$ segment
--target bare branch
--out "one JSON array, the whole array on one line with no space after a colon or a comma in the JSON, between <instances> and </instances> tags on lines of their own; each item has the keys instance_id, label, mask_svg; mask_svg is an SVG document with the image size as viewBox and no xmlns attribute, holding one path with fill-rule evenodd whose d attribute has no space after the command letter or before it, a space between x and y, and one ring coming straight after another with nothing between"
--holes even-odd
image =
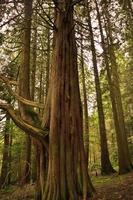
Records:
<instances>
[{"instance_id":1,"label":"bare branch","mask_svg":"<svg viewBox=\"0 0 133 200\"><path fill-rule=\"evenodd\" d=\"M52 30L57 30L56 26L51 23L44 17L43 18L43 14L42 16L39 12L36 13L47 23L50 28L52 28Z\"/></svg>"},{"instance_id":2,"label":"bare branch","mask_svg":"<svg viewBox=\"0 0 133 200\"><path fill-rule=\"evenodd\" d=\"M16 15L8 20L9 21L5 21L1 26L0 24L0 28L1 28L7 24L8 24L12 21L13 21L22 14L20 13L17 15Z\"/></svg>"},{"instance_id":3,"label":"bare branch","mask_svg":"<svg viewBox=\"0 0 133 200\"><path fill-rule=\"evenodd\" d=\"M42 19L44 20L45 22L48 23L49 26L51 26L54 30L57 30L57 28L51 18L50 18L49 14L47 14L47 12L45 12L44 8L43 8L42 4L40 2L38 2L39 3L39 5L41 7L42 10L44 15L47 17L48 20L47 20L39 12L38 13ZM48 21L48 20L50 20Z\"/></svg>"}]
</instances>

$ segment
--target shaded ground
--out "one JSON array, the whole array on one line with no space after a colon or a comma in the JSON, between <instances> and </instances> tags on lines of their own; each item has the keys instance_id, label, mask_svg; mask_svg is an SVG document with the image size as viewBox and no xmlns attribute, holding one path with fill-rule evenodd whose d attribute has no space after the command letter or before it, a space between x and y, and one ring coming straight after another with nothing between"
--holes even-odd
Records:
<instances>
[{"instance_id":1,"label":"shaded ground","mask_svg":"<svg viewBox=\"0 0 133 200\"><path fill-rule=\"evenodd\" d=\"M104 176L93 177L92 180L93 183L95 188L96 188L97 194L90 200L133 200L133 172L125 175L119 176L116 174L112 176ZM26 186L19 188L21 187L13 187L7 188L7 189L0 192L0 200L34 200L33 195L34 197L34 185L26 185Z\"/></svg>"},{"instance_id":2,"label":"shaded ground","mask_svg":"<svg viewBox=\"0 0 133 200\"><path fill-rule=\"evenodd\" d=\"M34 185L32 184L28 184L30 185L26 185L22 187L14 186L12 186L8 188L6 188L6 190L1 191L0 194L0 200L34 200Z\"/></svg>"},{"instance_id":3,"label":"shaded ground","mask_svg":"<svg viewBox=\"0 0 133 200\"><path fill-rule=\"evenodd\" d=\"M112 176L98 177L92 179L94 185L97 191L97 194L91 199L94 200L133 200L133 172L128 174L120 176L116 175L116 174Z\"/></svg>"}]
</instances>

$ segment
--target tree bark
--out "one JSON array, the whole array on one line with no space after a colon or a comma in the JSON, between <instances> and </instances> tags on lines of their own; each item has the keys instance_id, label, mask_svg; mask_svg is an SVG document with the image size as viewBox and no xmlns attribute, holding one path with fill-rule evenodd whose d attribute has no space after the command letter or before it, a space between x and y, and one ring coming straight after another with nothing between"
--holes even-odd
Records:
<instances>
[{"instance_id":1,"label":"tree bark","mask_svg":"<svg viewBox=\"0 0 133 200\"><path fill-rule=\"evenodd\" d=\"M58 6L56 18L56 24L57 30L54 36L56 36L52 70L52 81L51 104L50 122L49 145L49 158L48 175L44 194L42 200L56 200L54 199L62 200L73 200L81 198L85 200L92 194L93 188L88 175L86 158L84 148L82 134L82 114L80 97L79 90L78 74L77 63L77 54L75 40L73 18L73 6L70 5L70 1L66 6L64 1L62 6L62 4L58 2Z\"/></svg>"},{"instance_id":2,"label":"tree bark","mask_svg":"<svg viewBox=\"0 0 133 200\"><path fill-rule=\"evenodd\" d=\"M18 87L19 91L19 95L25 98L26 99L31 100L30 91L30 48L31 30L31 25L32 7L32 0L26 1L28 0L24 0L24 19L22 40L23 44L22 55L22 61L19 74L19 83ZM31 158L30 160L31 154L31 139L29 135L27 135L26 138L26 157L24 173L22 179L21 183L24 184L29 182L30 178L30 172ZM22 103L19 102L19 106L20 114L22 118L24 121L27 120L32 123L32 119L31 118L28 114L28 107Z\"/></svg>"}]
</instances>

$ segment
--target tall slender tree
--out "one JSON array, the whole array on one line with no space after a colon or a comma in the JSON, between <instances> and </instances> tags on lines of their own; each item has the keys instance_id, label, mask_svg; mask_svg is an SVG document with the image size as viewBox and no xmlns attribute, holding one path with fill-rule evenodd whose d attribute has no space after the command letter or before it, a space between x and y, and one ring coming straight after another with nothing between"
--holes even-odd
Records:
<instances>
[{"instance_id":1,"label":"tall slender tree","mask_svg":"<svg viewBox=\"0 0 133 200\"><path fill-rule=\"evenodd\" d=\"M9 170L11 170L10 167L10 138L11 140L10 133L10 125L9 127L10 120L8 115L7 114L6 119L4 131L4 143L3 152L2 165L1 169L0 182L0 189L1 189L8 185L9 183L9 179L11 171Z\"/></svg>"},{"instance_id":2,"label":"tall slender tree","mask_svg":"<svg viewBox=\"0 0 133 200\"><path fill-rule=\"evenodd\" d=\"M24 20L23 24L22 43L22 59L20 68L19 73L19 86L18 84L19 95L24 98L29 100L31 99L30 92L30 49L31 31L31 25L32 7L32 0L26 1L28 0L25 0L24 3ZM24 173L21 181L24 185L24 183L29 182L30 176L31 155L31 139L29 135L26 135L26 160L25 162ZM21 116L23 120L28 120L32 121L31 117L28 114L28 107L24 105L25 104L19 102L19 108Z\"/></svg>"},{"instance_id":3,"label":"tall slender tree","mask_svg":"<svg viewBox=\"0 0 133 200\"><path fill-rule=\"evenodd\" d=\"M87 6L88 22L89 29L90 35L89 33L90 38L92 54L93 68L94 72L95 84L96 91L97 105L98 110L99 126L100 135L101 149L101 173L104 174L110 174L115 172L115 171L112 166L109 157L109 155L107 143L106 129L105 124L105 120L103 106L101 90L99 77L98 70L97 61L96 50L94 40L94 38L92 26L90 12L89 4L84 5Z\"/></svg>"},{"instance_id":4,"label":"tall slender tree","mask_svg":"<svg viewBox=\"0 0 133 200\"><path fill-rule=\"evenodd\" d=\"M83 105L84 121L84 136L83 134L84 139L85 153L86 151L87 160L88 162L89 154L89 120L88 109L87 94L86 88L85 75L84 65L85 65L84 61L83 48L83 33L81 28L81 36L80 34L81 40L81 63L80 61L81 69L82 80L83 94Z\"/></svg>"},{"instance_id":5,"label":"tall slender tree","mask_svg":"<svg viewBox=\"0 0 133 200\"><path fill-rule=\"evenodd\" d=\"M114 119L115 128L117 137L118 151L119 170L119 172L120 174L125 173L131 170L132 168L131 160L130 159L128 147L126 134L125 131L125 127L122 131L122 127L120 121L121 120L122 120L122 124L124 123L123 118L123 110L121 114L120 113L118 107L121 107L122 110L122 103L118 101L118 99L121 101L119 84L118 83L118 73L117 76L117 80L116 78L116 74L114 74L114 77L116 82L115 83L115 86L112 78L112 76L109 63L107 49L105 43L105 41L102 27L101 20L101 19L98 6L97 1L95 1L97 10L97 13L100 30L101 36L102 45L104 58L105 63L107 72L107 76L109 85L110 93L111 100L113 113ZM113 70L117 70L116 66L112 65L113 63L111 62L111 69L114 68L116 68ZM116 92L115 88L119 89L118 93ZM120 97L117 98L116 95ZM108 27L109 29L111 28L109 27ZM112 46L114 45L112 44L111 44ZM108 19L109 21L109 18Z\"/></svg>"}]
</instances>

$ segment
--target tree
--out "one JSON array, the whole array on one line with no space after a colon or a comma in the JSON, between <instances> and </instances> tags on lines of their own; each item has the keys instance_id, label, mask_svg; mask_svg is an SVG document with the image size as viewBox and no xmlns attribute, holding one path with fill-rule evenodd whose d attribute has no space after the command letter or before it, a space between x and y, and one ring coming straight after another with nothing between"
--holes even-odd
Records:
<instances>
[{"instance_id":1,"label":"tree","mask_svg":"<svg viewBox=\"0 0 133 200\"><path fill-rule=\"evenodd\" d=\"M19 74L19 86L18 84L19 95L26 99L30 100L31 99L30 92L30 48L31 30L31 25L32 7L32 0L28 1L25 0L24 3L24 17L23 30L24 28L22 35L22 60L20 69ZM30 178L30 174L31 156L31 139L29 135L27 135L26 138L26 158L24 170L24 174L22 178L22 184L29 182ZM28 109L23 103L19 102L19 106L20 114L23 120L27 120L32 121L31 117L28 114Z\"/></svg>"},{"instance_id":2,"label":"tree","mask_svg":"<svg viewBox=\"0 0 133 200\"><path fill-rule=\"evenodd\" d=\"M49 145L49 161L48 176L46 184L45 191L43 196L43 200L62 199L77 199L81 196L83 199L87 199L91 194L93 190L88 174L86 158L83 144L82 131L82 118L81 103L80 99L78 78L77 61L77 52L76 48L74 31L73 10L73 3L70 1L66 2L65 1L61 2L57 2L56 12L56 16L55 25L57 29L55 32L55 44L53 56L52 75L51 109L50 120Z\"/></svg>"},{"instance_id":3,"label":"tree","mask_svg":"<svg viewBox=\"0 0 133 200\"><path fill-rule=\"evenodd\" d=\"M43 158L44 157L43 148L47 150L49 154L49 160L47 180L44 186L45 179L44 175L40 177L42 195L41 199L45 200L64 199L69 199L74 200L80 198L85 200L92 195L94 189L89 178L88 171L87 161L84 149L82 131L83 131L82 122L82 111L79 90L77 62L77 53L74 30L73 9L74 5L78 2L65 1L61 2L55 2L55 31L54 36L55 40L54 48L52 69L49 87L50 95L50 100L48 96L50 107L50 123L49 138L47 136L48 131L46 131L46 127L36 126L33 120L32 122L28 112L29 106L42 108L42 104L36 103L30 100L29 82L28 80L30 72L29 71L30 34L30 29L31 7L32 1L25 1L25 6L27 6L27 18L25 18L26 27L24 41L24 63L20 70L20 75L19 88L22 91L16 97L18 98L20 106L20 114L14 111L11 105L1 104L0 107L6 110L12 118L16 124L18 126L31 136L41 143L42 156L40 157L40 161L42 164L40 174L44 173L45 165ZM11 92L11 88L8 79L1 77L2 81L6 82ZM47 143L47 137L49 141Z\"/></svg>"},{"instance_id":4,"label":"tree","mask_svg":"<svg viewBox=\"0 0 133 200\"><path fill-rule=\"evenodd\" d=\"M10 139L11 139L9 131L10 131L9 125L10 121L9 116L6 116L6 119L4 131L4 141L3 154L2 165L1 169L0 184L0 188L3 188L9 184L10 174L11 173L10 170L11 170L10 167Z\"/></svg>"},{"instance_id":5,"label":"tree","mask_svg":"<svg viewBox=\"0 0 133 200\"><path fill-rule=\"evenodd\" d=\"M89 5L87 4L86 3L87 9L87 17L90 35L91 46L92 54L93 68L94 72L95 84L96 93L97 103L98 112L99 124L100 135L101 149L101 173L104 174L110 174L115 172L115 171L112 166L109 158L109 154L107 144L107 138L106 134L105 121L103 107L102 97L101 90L100 82L99 78L97 62L96 50L94 41L94 37L92 27L90 13Z\"/></svg>"},{"instance_id":6,"label":"tree","mask_svg":"<svg viewBox=\"0 0 133 200\"><path fill-rule=\"evenodd\" d=\"M104 38L100 15L97 2L95 0L96 4L97 12L99 25L100 29L101 38L103 50L104 59L106 67L107 72L107 76L109 85L110 93L111 100L113 113L114 117L114 121L117 138L118 152L119 170L119 172L120 174L125 173L131 170L132 168L132 166L129 154L127 139L124 125L124 121L122 107L121 97L119 85L118 81L117 66L116 62L115 57L111 58L111 70L110 69L107 51ZM109 26L110 22L109 20L109 16L107 17L108 21L108 25L107 25L110 32L110 28ZM111 42L108 47L113 48L113 43ZM113 78L115 78L115 82L113 82L112 77L111 71L112 71L113 75ZM112 35L109 36L112 42L112 40L110 36ZM112 50L113 55L114 57L114 53ZM106 6L106 10L107 12L107 8ZM107 6L107 5L108 4L104 5ZM117 79L116 77L117 75Z\"/></svg>"},{"instance_id":7,"label":"tree","mask_svg":"<svg viewBox=\"0 0 133 200\"><path fill-rule=\"evenodd\" d=\"M84 136L83 134L84 139L85 153L86 151L87 160L88 162L89 154L89 122L88 109L87 94L86 88L85 75L84 65L85 65L84 61L83 48L83 36L82 27L81 29L81 45L80 43L81 47L81 64L80 62L81 68L82 81L83 93L83 105L84 121Z\"/></svg>"}]
</instances>

